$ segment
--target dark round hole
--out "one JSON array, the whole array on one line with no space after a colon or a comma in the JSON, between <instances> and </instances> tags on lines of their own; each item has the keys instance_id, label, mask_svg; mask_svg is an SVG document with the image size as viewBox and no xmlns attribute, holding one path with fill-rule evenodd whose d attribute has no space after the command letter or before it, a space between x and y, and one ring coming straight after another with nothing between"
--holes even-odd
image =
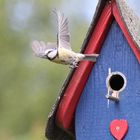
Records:
<instances>
[{"instance_id":1,"label":"dark round hole","mask_svg":"<svg viewBox=\"0 0 140 140\"><path fill-rule=\"evenodd\" d=\"M122 89L124 85L124 79L121 75L117 74L113 75L112 75L109 80L110 87L114 90L118 91Z\"/></svg>"}]
</instances>

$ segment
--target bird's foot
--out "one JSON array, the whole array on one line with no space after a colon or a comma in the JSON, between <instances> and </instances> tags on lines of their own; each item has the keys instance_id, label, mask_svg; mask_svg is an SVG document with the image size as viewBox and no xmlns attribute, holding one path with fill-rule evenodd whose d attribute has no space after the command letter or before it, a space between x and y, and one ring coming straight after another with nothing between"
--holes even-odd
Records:
<instances>
[{"instance_id":1,"label":"bird's foot","mask_svg":"<svg viewBox=\"0 0 140 140\"><path fill-rule=\"evenodd\" d=\"M70 66L70 68L74 68L78 67L77 63L78 64L75 60Z\"/></svg>"}]
</instances>

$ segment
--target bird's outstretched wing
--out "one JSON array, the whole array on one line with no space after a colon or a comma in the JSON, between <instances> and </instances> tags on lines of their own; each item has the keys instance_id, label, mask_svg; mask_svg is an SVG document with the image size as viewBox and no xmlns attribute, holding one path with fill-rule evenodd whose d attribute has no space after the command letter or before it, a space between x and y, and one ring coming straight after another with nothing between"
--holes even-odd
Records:
<instances>
[{"instance_id":1,"label":"bird's outstretched wing","mask_svg":"<svg viewBox=\"0 0 140 140\"><path fill-rule=\"evenodd\" d=\"M64 17L64 14L56 10L53 10L53 11L57 16L58 29L57 40L58 47L62 47L66 49L71 50L70 43L70 35L68 25L68 19Z\"/></svg>"},{"instance_id":2,"label":"bird's outstretched wing","mask_svg":"<svg viewBox=\"0 0 140 140\"><path fill-rule=\"evenodd\" d=\"M47 49L52 49L57 48L57 44L55 43L49 43L51 42L46 43L42 41L38 41L36 40L34 41L33 41L31 45L32 45L32 49L36 56L41 57L43 57L44 56Z\"/></svg>"}]
</instances>

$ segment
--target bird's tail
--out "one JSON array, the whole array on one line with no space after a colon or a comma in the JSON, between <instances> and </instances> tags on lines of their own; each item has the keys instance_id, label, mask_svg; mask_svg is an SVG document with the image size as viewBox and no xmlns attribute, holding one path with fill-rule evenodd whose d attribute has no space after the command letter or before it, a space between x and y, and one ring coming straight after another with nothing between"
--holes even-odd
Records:
<instances>
[{"instance_id":1,"label":"bird's tail","mask_svg":"<svg viewBox=\"0 0 140 140\"><path fill-rule=\"evenodd\" d=\"M100 54L83 54L86 56L82 59L84 60L96 62L96 60L99 55Z\"/></svg>"}]
</instances>

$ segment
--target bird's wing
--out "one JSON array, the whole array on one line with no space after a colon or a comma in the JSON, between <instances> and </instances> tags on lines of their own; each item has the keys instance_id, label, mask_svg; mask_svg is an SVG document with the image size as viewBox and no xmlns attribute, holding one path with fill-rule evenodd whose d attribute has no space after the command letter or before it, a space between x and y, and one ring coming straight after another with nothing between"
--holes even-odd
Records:
<instances>
[{"instance_id":1,"label":"bird's wing","mask_svg":"<svg viewBox=\"0 0 140 140\"><path fill-rule=\"evenodd\" d=\"M58 11L54 10L53 12L57 15L57 20L58 28L57 41L58 47L62 47L66 49L71 50L70 43L70 34L68 26L68 19L64 17L64 14Z\"/></svg>"},{"instance_id":2,"label":"bird's wing","mask_svg":"<svg viewBox=\"0 0 140 140\"><path fill-rule=\"evenodd\" d=\"M49 43L51 42L46 43L42 41L35 41L37 40L33 41L31 45L32 45L32 49L36 56L41 56L45 55L45 51L48 49L52 49L57 48L57 44L55 43Z\"/></svg>"}]
</instances>

